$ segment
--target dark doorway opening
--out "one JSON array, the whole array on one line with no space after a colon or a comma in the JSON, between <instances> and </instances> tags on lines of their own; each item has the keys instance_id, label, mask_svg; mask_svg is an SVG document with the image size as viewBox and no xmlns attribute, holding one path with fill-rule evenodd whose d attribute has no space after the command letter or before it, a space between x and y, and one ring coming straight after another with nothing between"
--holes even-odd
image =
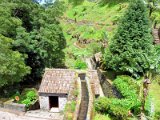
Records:
<instances>
[{"instance_id":1,"label":"dark doorway opening","mask_svg":"<svg viewBox=\"0 0 160 120\"><path fill-rule=\"evenodd\" d=\"M49 96L49 100L50 108L55 107L53 108L58 108L59 107L59 103L58 96Z\"/></svg>"},{"instance_id":2,"label":"dark doorway opening","mask_svg":"<svg viewBox=\"0 0 160 120\"><path fill-rule=\"evenodd\" d=\"M87 73L79 73L78 78L79 76L81 80L85 80L86 74Z\"/></svg>"}]
</instances>

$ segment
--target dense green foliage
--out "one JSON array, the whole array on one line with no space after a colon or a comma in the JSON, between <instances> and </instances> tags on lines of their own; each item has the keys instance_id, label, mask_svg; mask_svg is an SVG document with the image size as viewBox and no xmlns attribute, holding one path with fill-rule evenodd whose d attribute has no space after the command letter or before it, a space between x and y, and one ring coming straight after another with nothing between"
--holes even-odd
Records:
<instances>
[{"instance_id":1,"label":"dense green foliage","mask_svg":"<svg viewBox=\"0 0 160 120\"><path fill-rule=\"evenodd\" d=\"M152 43L151 29L150 28L148 13L147 12L146 7L142 1L140 0L134 0L136 1L130 3L129 7L119 24L117 31L114 36L110 45L109 44L109 49L106 50L104 57L105 65L106 65L106 69L111 69L117 72L122 72L122 73L134 75L136 77L144 73L154 67L151 65L154 63L154 59L153 61L152 58L154 50Z\"/></svg>"},{"instance_id":2,"label":"dense green foliage","mask_svg":"<svg viewBox=\"0 0 160 120\"><path fill-rule=\"evenodd\" d=\"M68 2L74 4L72 5L77 5L81 4L86 0L68 0Z\"/></svg>"},{"instance_id":3,"label":"dense green foliage","mask_svg":"<svg viewBox=\"0 0 160 120\"><path fill-rule=\"evenodd\" d=\"M138 95L139 91L139 87L138 87L137 83L135 83L131 77L125 76L118 76L114 81L113 83L114 85L120 92L123 97L122 99L111 98L101 97L103 98L98 98L95 102L95 108L97 112L100 112L104 114L109 114L116 119L126 119L128 116L128 112L130 111L135 114L138 114L140 111L141 104Z\"/></svg>"},{"instance_id":4,"label":"dense green foliage","mask_svg":"<svg viewBox=\"0 0 160 120\"><path fill-rule=\"evenodd\" d=\"M18 103L24 104L28 107L27 108L31 105L35 103L36 100L38 100L38 95L36 90L34 89L26 89L22 92L23 93L15 96L19 96L20 101L19 99Z\"/></svg>"},{"instance_id":5,"label":"dense green foliage","mask_svg":"<svg viewBox=\"0 0 160 120\"><path fill-rule=\"evenodd\" d=\"M87 67L86 63L79 59L77 59L74 66L76 70L77 69L86 69Z\"/></svg>"},{"instance_id":6,"label":"dense green foliage","mask_svg":"<svg viewBox=\"0 0 160 120\"><path fill-rule=\"evenodd\" d=\"M31 81L37 80L41 77L43 70L46 67L52 68L55 67L60 67L64 66L63 64L64 58L64 54L62 50L66 47L66 42L62 32L62 30L59 25L59 23L57 19L58 18L62 15L64 8L62 2L57 1L56 3L45 8L41 6L36 2L31 1L33 0L8 0L0 2L0 33L4 36L12 39L11 43L12 45L10 50L17 51L21 53L23 55L16 55L14 56L18 59L12 58L6 54L6 60L9 59L15 59L14 62L19 63L19 67L14 65L10 66L12 69L16 69L11 73L16 75L15 79L19 76L21 77L17 79L17 81L21 81L19 79L23 80L23 76L27 73L30 73L26 70L25 65L26 65L31 68L31 74L27 75L26 80L33 80ZM6 71L5 67L8 65L4 65L2 71ZM23 66L22 61L26 61L24 65ZM6 77L7 75L11 75L6 72ZM3 79L2 82L5 80L6 81L7 80ZM4 41L1 41L1 45L2 43ZM23 72L18 72L18 71L22 71ZM17 75L20 74L22 75Z\"/></svg>"},{"instance_id":7,"label":"dense green foliage","mask_svg":"<svg viewBox=\"0 0 160 120\"><path fill-rule=\"evenodd\" d=\"M3 35L0 34L0 64L1 62L0 69L0 87L7 85L11 85L15 83L16 82L20 82L24 76L28 74L30 71L30 67L26 66L25 63L24 59L27 57L21 54L17 51L13 51L11 48L11 43L12 45L13 40L3 36Z\"/></svg>"}]
</instances>

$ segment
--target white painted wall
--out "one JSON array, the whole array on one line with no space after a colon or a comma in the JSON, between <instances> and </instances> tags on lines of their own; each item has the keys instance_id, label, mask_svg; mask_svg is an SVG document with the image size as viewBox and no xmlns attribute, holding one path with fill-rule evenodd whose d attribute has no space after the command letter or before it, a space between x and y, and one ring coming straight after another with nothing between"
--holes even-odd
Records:
<instances>
[{"instance_id":1,"label":"white painted wall","mask_svg":"<svg viewBox=\"0 0 160 120\"><path fill-rule=\"evenodd\" d=\"M49 110L49 97L47 96L39 96L40 106L41 109L45 110Z\"/></svg>"},{"instance_id":2,"label":"white painted wall","mask_svg":"<svg viewBox=\"0 0 160 120\"><path fill-rule=\"evenodd\" d=\"M67 102L67 97L65 96L59 96L59 111L63 111Z\"/></svg>"}]
</instances>

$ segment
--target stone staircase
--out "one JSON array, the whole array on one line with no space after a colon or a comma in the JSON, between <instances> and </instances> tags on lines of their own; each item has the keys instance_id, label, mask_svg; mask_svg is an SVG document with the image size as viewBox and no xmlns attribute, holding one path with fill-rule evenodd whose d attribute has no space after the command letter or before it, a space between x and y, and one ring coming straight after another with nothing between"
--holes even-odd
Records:
<instances>
[{"instance_id":1,"label":"stone staircase","mask_svg":"<svg viewBox=\"0 0 160 120\"><path fill-rule=\"evenodd\" d=\"M160 44L159 34L158 29L153 29L152 32L154 39L154 43L156 44Z\"/></svg>"},{"instance_id":2,"label":"stone staircase","mask_svg":"<svg viewBox=\"0 0 160 120\"><path fill-rule=\"evenodd\" d=\"M89 98L88 93L87 85L85 80L81 80L82 95L82 96L80 108L79 117L78 115L78 120L86 120L87 113L88 109Z\"/></svg>"}]
</instances>

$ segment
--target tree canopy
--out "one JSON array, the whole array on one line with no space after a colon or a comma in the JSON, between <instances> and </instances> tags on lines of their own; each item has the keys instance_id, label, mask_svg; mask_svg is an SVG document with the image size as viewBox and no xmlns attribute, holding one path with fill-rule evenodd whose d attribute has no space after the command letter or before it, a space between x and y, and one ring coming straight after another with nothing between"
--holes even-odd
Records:
<instances>
[{"instance_id":1,"label":"tree canopy","mask_svg":"<svg viewBox=\"0 0 160 120\"><path fill-rule=\"evenodd\" d=\"M0 33L2 38L0 42L3 43L5 39L10 39L9 45L10 43L10 52L13 52L17 58L17 60L11 56L6 57L6 61L7 59L10 61L14 62L18 64L18 61L22 64L23 68L19 67L19 68L13 65L13 69L15 69L14 74L20 74L15 71L22 71L23 75L19 75L19 78L27 80L28 81L33 81L41 78L42 73L45 67L53 68L54 67L63 67L64 57L63 49L65 48L66 44L66 42L61 28L59 25L58 19L62 14L64 9L63 4L63 3L58 1L51 5L47 7L44 7L32 0L7 0L0 2ZM29 68L31 68L31 71L29 75L28 75L24 78L24 77L28 72L29 74ZM6 69L2 69L2 71L6 71ZM1 82L5 82L4 78ZM20 81L19 79L16 81ZM23 64L21 63L24 62Z\"/></svg>"},{"instance_id":2,"label":"tree canopy","mask_svg":"<svg viewBox=\"0 0 160 120\"><path fill-rule=\"evenodd\" d=\"M20 82L23 78L26 75L30 73L30 67L29 67L25 65L25 61L24 61L26 57L27 56L25 56L21 54L17 51L13 51L11 48L11 44L13 41L13 40L8 38L1 35L0 36L0 64L1 62L0 69L0 87L7 85L8 85L12 84L16 82Z\"/></svg>"},{"instance_id":3,"label":"tree canopy","mask_svg":"<svg viewBox=\"0 0 160 120\"><path fill-rule=\"evenodd\" d=\"M153 43L152 39L149 19L146 7L142 1L140 0L134 0L134 2L131 2L129 6L118 27L117 31L114 36L112 40L112 42L109 46L109 49L107 49L104 55L104 58L106 69L110 69L115 71L133 75L136 77L144 73L148 70L149 70L153 63L152 58L154 51L154 46L151 44Z\"/></svg>"}]
</instances>

